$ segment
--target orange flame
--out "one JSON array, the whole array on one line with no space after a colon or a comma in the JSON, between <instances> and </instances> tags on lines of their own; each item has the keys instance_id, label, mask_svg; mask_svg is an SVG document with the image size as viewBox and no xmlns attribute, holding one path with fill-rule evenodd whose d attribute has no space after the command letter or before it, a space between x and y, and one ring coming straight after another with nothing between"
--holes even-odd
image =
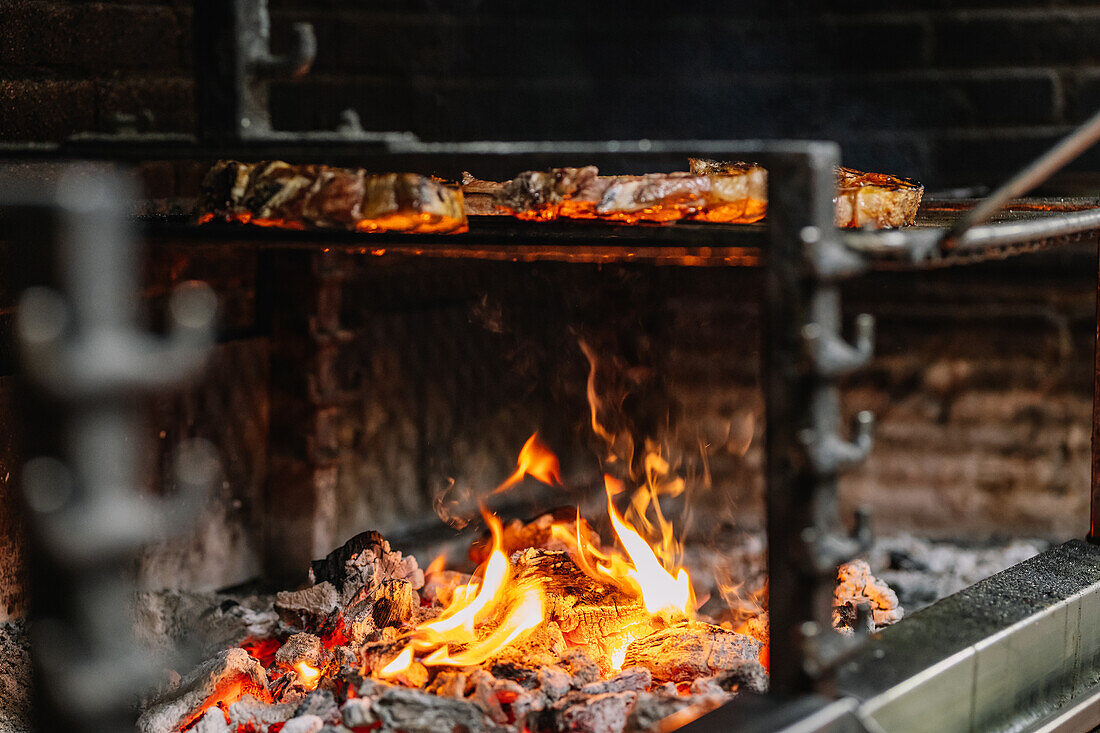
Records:
<instances>
[{"instance_id":1,"label":"orange flame","mask_svg":"<svg viewBox=\"0 0 1100 733\"><path fill-rule=\"evenodd\" d=\"M622 485L610 476L605 476L605 486L608 498L608 511L615 533L630 559L630 565L599 565L598 569L610 578L615 579L624 575L636 584L648 612L652 614L667 610L682 612L690 617L694 608L694 599L689 575L685 569L679 568L675 577L666 570L643 537L629 526L615 507L612 498Z\"/></svg>"},{"instance_id":2,"label":"orange flame","mask_svg":"<svg viewBox=\"0 0 1100 733\"><path fill-rule=\"evenodd\" d=\"M518 455L516 471L492 492L496 494L502 492L512 487L528 475L547 485L560 485L560 465L557 456L543 443L539 440L537 431L528 438Z\"/></svg>"},{"instance_id":3,"label":"orange flame","mask_svg":"<svg viewBox=\"0 0 1100 733\"><path fill-rule=\"evenodd\" d=\"M485 511L485 519L491 531L493 548L488 560L479 568L480 580L475 576L468 584L454 589L450 604L436 620L422 624L407 636L409 642L395 658L377 673L379 677L392 678L409 668L414 661L416 651L431 651L423 660L424 665L466 666L479 664L506 646L525 637L545 620L545 611L541 589L531 584L517 585L509 582L513 575L510 563L504 552L503 530L499 518Z\"/></svg>"}]
</instances>

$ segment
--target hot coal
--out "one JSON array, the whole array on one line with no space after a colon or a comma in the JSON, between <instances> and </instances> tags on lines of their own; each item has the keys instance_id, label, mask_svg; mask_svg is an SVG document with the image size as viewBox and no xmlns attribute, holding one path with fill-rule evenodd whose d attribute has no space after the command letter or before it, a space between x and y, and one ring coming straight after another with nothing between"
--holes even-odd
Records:
<instances>
[{"instance_id":1,"label":"hot coal","mask_svg":"<svg viewBox=\"0 0 1100 733\"><path fill-rule=\"evenodd\" d=\"M138 721L138 729L144 733L159 733L176 730L198 716L204 705L211 707L223 702L230 706L241 699L242 693L259 693L270 700L267 673L261 664L242 649L234 648L223 651L195 669L182 679L178 687L152 703Z\"/></svg>"}]
</instances>

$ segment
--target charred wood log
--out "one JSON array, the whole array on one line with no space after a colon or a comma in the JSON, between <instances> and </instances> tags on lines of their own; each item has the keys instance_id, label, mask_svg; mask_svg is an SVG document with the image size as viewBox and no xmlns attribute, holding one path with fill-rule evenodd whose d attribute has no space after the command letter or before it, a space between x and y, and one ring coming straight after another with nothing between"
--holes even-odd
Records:
<instances>
[{"instance_id":1,"label":"charred wood log","mask_svg":"<svg viewBox=\"0 0 1100 733\"><path fill-rule=\"evenodd\" d=\"M293 628L303 630L315 629L322 625L332 612L340 606L340 599L336 588L331 582L325 581L300 591L282 591L276 594L274 608L283 622Z\"/></svg>"},{"instance_id":2,"label":"charred wood log","mask_svg":"<svg viewBox=\"0 0 1100 733\"><path fill-rule=\"evenodd\" d=\"M379 586L375 596L372 611L372 617L375 627L380 629L388 626L399 627L410 620L414 606L414 592L409 581L399 578L392 578L382 582Z\"/></svg>"},{"instance_id":3,"label":"charred wood log","mask_svg":"<svg viewBox=\"0 0 1100 733\"><path fill-rule=\"evenodd\" d=\"M399 551L393 550L388 543L377 531L366 531L353 537L324 558L310 563L310 577L316 583L328 581L341 590L342 601L346 606L356 598L372 598L385 580L402 579L408 581L412 590L417 590L424 586L424 575L414 556L405 556Z\"/></svg>"},{"instance_id":4,"label":"charred wood log","mask_svg":"<svg viewBox=\"0 0 1100 733\"><path fill-rule=\"evenodd\" d=\"M648 669L657 681L689 682L699 677L706 677L737 668L742 662L756 660L760 650L760 644L752 638L702 622L689 622L676 625L633 641L626 650L623 666L642 666Z\"/></svg>"}]
</instances>

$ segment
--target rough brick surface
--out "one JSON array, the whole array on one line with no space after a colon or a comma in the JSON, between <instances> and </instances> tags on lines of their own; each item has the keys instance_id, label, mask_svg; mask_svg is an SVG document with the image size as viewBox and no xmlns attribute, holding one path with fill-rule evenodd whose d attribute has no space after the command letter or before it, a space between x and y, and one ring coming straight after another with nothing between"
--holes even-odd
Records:
<instances>
[{"instance_id":1,"label":"rough brick surface","mask_svg":"<svg viewBox=\"0 0 1100 733\"><path fill-rule=\"evenodd\" d=\"M381 0L367 4L317 0L272 0L274 51L286 48L290 22L311 21L320 42L314 74L301 81L280 83L273 96L273 119L285 129L332 129L344 108L356 108L367 128L410 130L427 139L825 137L840 141L847 162L918 177L932 188L962 183L993 184L1025 163L1036 149L1099 107L1100 3L1071 0L915 0L901 9L861 0L834 7L800 3L600 5L572 1L547 4L487 0ZM58 139L79 130L108 130L115 114L152 110L157 130L182 131L192 128L190 1L86 2L15 0L0 5L0 139ZM1100 173L1096 159L1086 159L1076 170Z\"/></svg>"}]
</instances>

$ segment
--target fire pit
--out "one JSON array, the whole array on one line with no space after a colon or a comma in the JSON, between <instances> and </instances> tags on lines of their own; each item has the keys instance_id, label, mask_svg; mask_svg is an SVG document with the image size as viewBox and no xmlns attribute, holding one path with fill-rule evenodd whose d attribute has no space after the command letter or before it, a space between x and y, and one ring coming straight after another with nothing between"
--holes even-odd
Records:
<instances>
[{"instance_id":1,"label":"fire pit","mask_svg":"<svg viewBox=\"0 0 1100 733\"><path fill-rule=\"evenodd\" d=\"M1 690L34 691L36 729L149 732L600 731L767 729L930 730L1094 725L1100 646L1092 630L1100 583L1098 550L1084 542L1003 552L988 567L1039 554L905 618L885 570L914 573L918 563L897 545L874 570L862 559L875 549L866 513L840 517L837 479L871 451L872 416L856 409L848 431L839 385L872 358L876 322L854 313L851 342L842 336L841 284L871 270L900 272L982 261L1096 238L1100 213L1091 199L1018 199L1100 136L1097 117L982 201L919 200L923 189L900 179L911 206L884 222L913 228L837 230L836 224L865 222L856 189L838 197L839 148L832 143L776 141L425 143L406 133L366 133L350 114L338 132L274 131L266 102L272 77L306 73L316 48L311 29L299 25L291 53L273 56L264 1L196 4L199 129L196 135L80 135L61 143L4 148L8 156L172 162L181 179L222 159L271 162L280 184L249 203L230 194L197 221L172 206L147 206L135 224L126 183L99 170L75 169L13 186L0 197L13 243L10 292L22 293L13 330L19 353L22 486L32 527L32 628L0 636L19 666L0 669ZM677 423L660 391L676 388L650 339L668 301L641 304L671 282L681 297L706 290L721 304L737 286L715 274L756 267L749 308L706 315L712 322L760 321L759 404L725 385L720 421L697 390ZM269 217L301 187L295 169L351 189L367 181L386 206L366 217L362 195L346 210L323 207ZM742 528L729 521L729 497L692 492L711 483L713 461L756 478L767 526ZM145 456L146 404L189 380L202 414L176 407L159 463ZM252 583L216 592L137 589L133 578L198 576L218 562L239 564L233 580ZM460 195L440 181L468 180L482 191L520 189L509 218L459 211ZM203 529L212 549L195 563L172 539L212 503L219 515ZM197 379L214 342L215 295L191 278L216 282L229 335L217 348L219 368ZM692 191L637 214L647 184ZM505 306L558 289L562 294L552 330L546 298L517 315ZM157 254L144 281L137 274L133 224ZM541 201L570 170L593 186ZM531 404L520 422L493 400L508 390ZM687 515L694 511L714 530L709 543L689 541ZM751 176L751 196L718 187L711 176ZM713 351L701 351L716 381L737 379ZM464 363L485 363L489 339L505 358L491 370L463 370ZM957 376L949 364L930 386L949 399ZM164 478L166 498L139 492L146 474ZM151 332L129 295L140 292L155 313ZM526 329L556 332L533 350L517 335ZM395 354L410 345L419 350L415 370ZM189 653L160 663L146 649ZM34 656L33 687L22 660Z\"/></svg>"}]
</instances>

